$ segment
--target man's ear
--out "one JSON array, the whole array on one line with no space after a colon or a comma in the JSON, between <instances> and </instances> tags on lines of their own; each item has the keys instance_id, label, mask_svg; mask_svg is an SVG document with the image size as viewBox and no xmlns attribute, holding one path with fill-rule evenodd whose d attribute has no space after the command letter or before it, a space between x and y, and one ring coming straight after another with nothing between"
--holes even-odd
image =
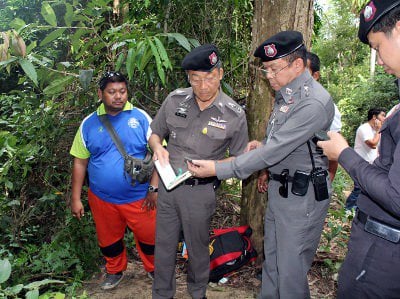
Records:
<instances>
[{"instance_id":1,"label":"man's ear","mask_svg":"<svg viewBox=\"0 0 400 299\"><path fill-rule=\"evenodd\" d=\"M219 69L219 80L221 81L223 79L224 71L222 67Z\"/></svg>"},{"instance_id":2,"label":"man's ear","mask_svg":"<svg viewBox=\"0 0 400 299\"><path fill-rule=\"evenodd\" d=\"M98 92L98 96L99 100L102 100L102 91L99 87L97 94Z\"/></svg>"},{"instance_id":3,"label":"man's ear","mask_svg":"<svg viewBox=\"0 0 400 299\"><path fill-rule=\"evenodd\" d=\"M320 78L320 71L315 71L317 72L314 72L312 76L313 76L313 77L317 82Z\"/></svg>"}]
</instances>

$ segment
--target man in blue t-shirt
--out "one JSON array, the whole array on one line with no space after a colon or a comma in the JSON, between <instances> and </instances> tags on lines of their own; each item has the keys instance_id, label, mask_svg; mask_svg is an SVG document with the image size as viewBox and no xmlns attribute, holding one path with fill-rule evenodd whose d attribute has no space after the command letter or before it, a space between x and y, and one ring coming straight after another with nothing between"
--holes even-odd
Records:
<instances>
[{"instance_id":1,"label":"man in blue t-shirt","mask_svg":"<svg viewBox=\"0 0 400 299\"><path fill-rule=\"evenodd\" d=\"M96 226L98 241L102 253L106 261L106 274L100 288L105 290L115 288L123 278L123 272L127 267L127 259L126 250L123 240L127 225L134 234L136 247L142 260L145 270L149 273L149 277L153 277L154 267L155 220L156 214L155 210L158 186L158 175L154 172L150 182L140 183L132 179L124 169L124 159L112 139L110 134L100 119L100 115L105 115L119 137L126 152L135 158L142 159L147 155L147 141L151 134L151 118L146 112L133 106L128 100L127 82L125 77L117 72L106 72L99 83L98 95L102 103L97 110L85 118L81 124L73 142L70 152L74 159L72 174L72 188L71 209L73 216L79 219L85 214L81 198L82 188L87 171L89 180L88 200Z\"/></svg>"}]
</instances>

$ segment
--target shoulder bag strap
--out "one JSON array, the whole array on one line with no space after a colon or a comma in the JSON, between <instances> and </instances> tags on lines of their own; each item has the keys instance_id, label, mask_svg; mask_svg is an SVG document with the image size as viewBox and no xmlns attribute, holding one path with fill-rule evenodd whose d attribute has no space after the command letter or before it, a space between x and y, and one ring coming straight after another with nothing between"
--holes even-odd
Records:
<instances>
[{"instance_id":1,"label":"shoulder bag strap","mask_svg":"<svg viewBox=\"0 0 400 299\"><path fill-rule=\"evenodd\" d=\"M101 114L103 115L98 115L99 118L102 123L105 127L109 133L112 139L118 150L124 158L127 156L127 153L123 146L121 141L114 128L113 127L106 114Z\"/></svg>"}]
</instances>

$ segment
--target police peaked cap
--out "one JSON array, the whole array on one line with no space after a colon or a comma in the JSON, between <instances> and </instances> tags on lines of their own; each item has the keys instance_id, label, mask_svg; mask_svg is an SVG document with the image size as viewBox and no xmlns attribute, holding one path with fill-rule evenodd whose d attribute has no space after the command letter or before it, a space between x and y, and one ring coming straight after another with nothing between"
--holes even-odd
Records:
<instances>
[{"instance_id":1,"label":"police peaked cap","mask_svg":"<svg viewBox=\"0 0 400 299\"><path fill-rule=\"evenodd\" d=\"M185 70L201 71L208 72L212 71L219 63L220 60L218 48L212 44L205 44L195 48L190 52L186 55L182 62L182 68Z\"/></svg>"},{"instance_id":2,"label":"police peaked cap","mask_svg":"<svg viewBox=\"0 0 400 299\"><path fill-rule=\"evenodd\" d=\"M362 10L360 14L360 22L358 34L359 39L365 44L369 44L367 36L370 31L375 24L385 15L390 11L396 7L400 5L400 0L371 0Z\"/></svg>"},{"instance_id":3,"label":"police peaked cap","mask_svg":"<svg viewBox=\"0 0 400 299\"><path fill-rule=\"evenodd\" d=\"M298 49L304 45L302 33L295 31L282 31L271 37L265 41L255 50L254 55L255 57L259 57L263 62L275 60L286 56L290 54Z\"/></svg>"}]
</instances>

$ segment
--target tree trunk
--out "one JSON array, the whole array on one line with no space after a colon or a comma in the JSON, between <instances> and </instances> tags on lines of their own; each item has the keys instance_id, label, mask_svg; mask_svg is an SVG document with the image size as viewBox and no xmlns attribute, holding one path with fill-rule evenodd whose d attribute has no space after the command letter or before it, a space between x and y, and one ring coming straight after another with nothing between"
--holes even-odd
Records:
<instances>
[{"instance_id":1,"label":"tree trunk","mask_svg":"<svg viewBox=\"0 0 400 299\"><path fill-rule=\"evenodd\" d=\"M313 15L313 0L254 0L254 16L252 34L252 44L251 48L253 52L264 40L277 33L284 30L296 30L302 32L307 48L309 48L314 20ZM266 126L271 110L274 97L273 91L265 78L261 78L254 67L250 67L250 73L252 85L247 103L247 115L250 140L262 140L265 136ZM243 182L241 209L241 220L242 224L249 224L253 229L253 234L252 238L255 247L259 254L258 262L262 262L263 256L264 215L267 202L267 196L257 192L257 172L249 178ZM262 63L251 55L249 64L258 66Z\"/></svg>"}]
</instances>

